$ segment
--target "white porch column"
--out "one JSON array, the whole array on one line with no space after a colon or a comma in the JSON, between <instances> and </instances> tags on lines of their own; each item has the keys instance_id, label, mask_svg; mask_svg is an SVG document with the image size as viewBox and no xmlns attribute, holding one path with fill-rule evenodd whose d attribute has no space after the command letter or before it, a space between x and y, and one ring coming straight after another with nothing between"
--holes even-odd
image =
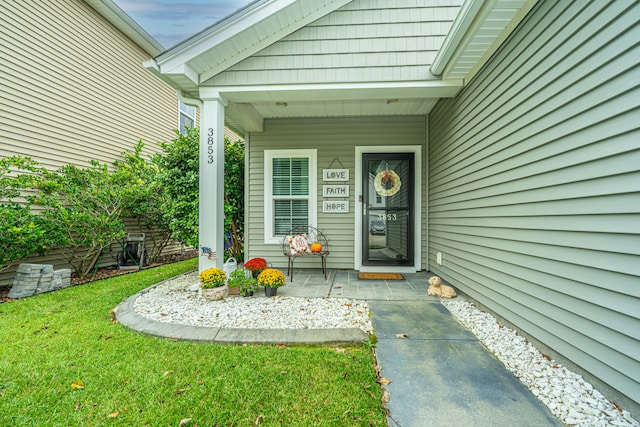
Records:
<instances>
[{"instance_id":1,"label":"white porch column","mask_svg":"<svg viewBox=\"0 0 640 427\"><path fill-rule=\"evenodd\" d=\"M199 171L199 271L213 267L223 267L224 260L224 118L227 101L222 97L203 99L203 106L201 110L200 132ZM207 255L208 251L215 252L217 258Z\"/></svg>"}]
</instances>

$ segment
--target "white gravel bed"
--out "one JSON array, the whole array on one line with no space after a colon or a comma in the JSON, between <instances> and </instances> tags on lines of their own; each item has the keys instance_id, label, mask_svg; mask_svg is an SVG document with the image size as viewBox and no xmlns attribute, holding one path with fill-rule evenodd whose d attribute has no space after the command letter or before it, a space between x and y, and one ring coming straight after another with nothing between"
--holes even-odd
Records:
<instances>
[{"instance_id":1,"label":"white gravel bed","mask_svg":"<svg viewBox=\"0 0 640 427\"><path fill-rule=\"evenodd\" d=\"M183 325L214 327L258 329L316 329L339 328L358 328L367 333L372 333L373 329L370 318L368 305L365 301L337 298L261 297L229 296L217 301L208 301L201 297L198 292L189 290L192 285L197 282L197 274L193 273L180 276L162 283L141 294L134 302L133 307L138 314L155 321Z\"/></svg>"},{"instance_id":2,"label":"white gravel bed","mask_svg":"<svg viewBox=\"0 0 640 427\"><path fill-rule=\"evenodd\" d=\"M483 345L490 351L543 403L548 407L553 414L566 424L572 426L639 426L640 424L626 411L619 409L579 375L572 372L553 360L549 360L524 338L512 330L499 324L493 316L480 310L468 301L455 300L441 302L458 320L475 334Z\"/></svg>"}]
</instances>

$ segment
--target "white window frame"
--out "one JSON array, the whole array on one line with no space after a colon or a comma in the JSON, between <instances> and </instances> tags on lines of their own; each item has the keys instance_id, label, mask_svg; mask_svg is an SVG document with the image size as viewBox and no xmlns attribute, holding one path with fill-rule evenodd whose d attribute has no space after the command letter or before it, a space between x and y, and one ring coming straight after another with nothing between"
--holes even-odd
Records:
<instances>
[{"instance_id":1,"label":"white window frame","mask_svg":"<svg viewBox=\"0 0 640 427\"><path fill-rule=\"evenodd\" d=\"M283 237L274 235L274 200L272 184L273 180L273 158L308 158L309 162L309 196L295 196L298 198L308 199L309 226L317 226L317 149L288 149L286 150L264 150L264 195L265 199L264 204L264 244L280 244Z\"/></svg>"},{"instance_id":2,"label":"white window frame","mask_svg":"<svg viewBox=\"0 0 640 427\"><path fill-rule=\"evenodd\" d=\"M192 128L196 127L196 107L186 104L181 101L177 101L179 102L178 109L179 114L178 115L178 129L182 135L184 133L182 129L182 122L181 118L184 116L192 120L193 124ZM186 110L192 109L193 113L192 115ZM183 106L185 107L183 110Z\"/></svg>"}]
</instances>

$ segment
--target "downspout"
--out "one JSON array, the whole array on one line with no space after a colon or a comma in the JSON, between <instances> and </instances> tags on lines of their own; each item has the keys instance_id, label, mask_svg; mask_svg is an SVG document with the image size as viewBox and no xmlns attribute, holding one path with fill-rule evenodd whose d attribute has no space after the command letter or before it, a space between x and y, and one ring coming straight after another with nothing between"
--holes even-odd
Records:
<instances>
[{"instance_id":1,"label":"downspout","mask_svg":"<svg viewBox=\"0 0 640 427\"><path fill-rule=\"evenodd\" d=\"M431 73L436 76L441 76L445 69L452 59L466 34L484 3L484 0L465 0L449 31L430 68Z\"/></svg>"}]
</instances>

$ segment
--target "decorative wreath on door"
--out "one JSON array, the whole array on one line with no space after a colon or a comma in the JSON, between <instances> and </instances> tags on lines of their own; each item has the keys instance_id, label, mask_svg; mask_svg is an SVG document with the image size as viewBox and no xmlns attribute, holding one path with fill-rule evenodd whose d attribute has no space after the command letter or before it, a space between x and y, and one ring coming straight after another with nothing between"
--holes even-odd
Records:
<instances>
[{"instance_id":1,"label":"decorative wreath on door","mask_svg":"<svg viewBox=\"0 0 640 427\"><path fill-rule=\"evenodd\" d=\"M374 186L377 193L382 196L393 196L400 190L401 186L401 182L400 178L396 172L392 170L385 170L378 173L374 181ZM385 184L391 181L391 186L387 189Z\"/></svg>"}]
</instances>

